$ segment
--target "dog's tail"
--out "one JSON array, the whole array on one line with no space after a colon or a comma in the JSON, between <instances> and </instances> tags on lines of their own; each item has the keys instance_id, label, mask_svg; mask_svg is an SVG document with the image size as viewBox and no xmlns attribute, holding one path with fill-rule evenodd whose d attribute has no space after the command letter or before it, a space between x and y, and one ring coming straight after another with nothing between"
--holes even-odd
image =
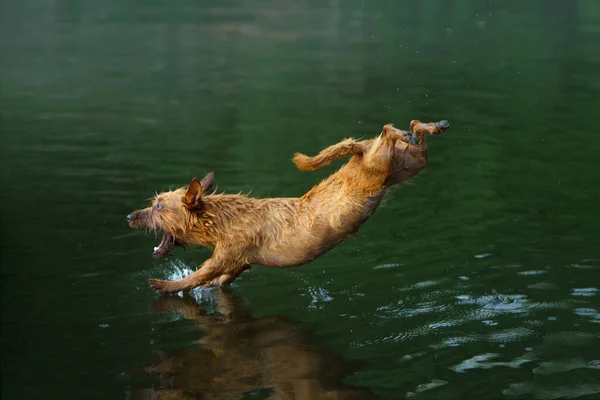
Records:
<instances>
[{"instance_id":1,"label":"dog's tail","mask_svg":"<svg viewBox=\"0 0 600 400\"><path fill-rule=\"evenodd\" d=\"M362 147L359 142L358 142L353 139L346 139L341 142L334 145L330 146L323 150L317 155L313 157L310 157L300 153L296 153L292 160L300 170L313 171L325 167L337 159L362 153Z\"/></svg>"}]
</instances>

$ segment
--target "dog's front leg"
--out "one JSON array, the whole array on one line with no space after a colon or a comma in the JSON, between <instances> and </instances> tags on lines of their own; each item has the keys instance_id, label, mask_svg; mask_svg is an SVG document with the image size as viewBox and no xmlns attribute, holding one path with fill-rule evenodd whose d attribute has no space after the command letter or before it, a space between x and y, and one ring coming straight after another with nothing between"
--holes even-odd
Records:
<instances>
[{"instance_id":1,"label":"dog's front leg","mask_svg":"<svg viewBox=\"0 0 600 400\"><path fill-rule=\"evenodd\" d=\"M204 262L202 266L197 270L184 278L179 280L173 281L154 279L150 279L150 285L156 292L164 294L171 293L176 293L182 291L186 293L198 286L201 286L212 281L215 277L220 276L218 260L213 256Z\"/></svg>"},{"instance_id":2,"label":"dog's front leg","mask_svg":"<svg viewBox=\"0 0 600 400\"><path fill-rule=\"evenodd\" d=\"M243 272L249 268L249 265L231 260L225 257L214 256L205 261L199 269L182 279L174 281L151 279L150 286L156 291L161 294L176 293L182 291L186 293L199 286L221 286L228 285Z\"/></svg>"}]
</instances>

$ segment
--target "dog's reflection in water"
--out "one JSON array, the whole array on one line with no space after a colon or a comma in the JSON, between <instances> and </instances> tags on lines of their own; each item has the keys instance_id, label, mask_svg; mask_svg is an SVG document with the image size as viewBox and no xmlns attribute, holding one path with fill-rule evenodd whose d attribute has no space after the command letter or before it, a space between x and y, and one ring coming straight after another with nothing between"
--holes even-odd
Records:
<instances>
[{"instance_id":1,"label":"dog's reflection in water","mask_svg":"<svg viewBox=\"0 0 600 400\"><path fill-rule=\"evenodd\" d=\"M145 367L144 371L156 378L152 388L133 389L127 394L129 399L282 399L363 399L373 398L373 394L365 389L344 385L340 381L357 369L334 353L321 350L315 347L309 333L278 317L254 318L244 306L241 299L225 289L213 289L219 313L209 314L190 297L175 297L161 298L153 307L154 313L177 312L186 319L193 321L201 334L194 347L159 352L159 359L155 364Z\"/></svg>"}]
</instances>

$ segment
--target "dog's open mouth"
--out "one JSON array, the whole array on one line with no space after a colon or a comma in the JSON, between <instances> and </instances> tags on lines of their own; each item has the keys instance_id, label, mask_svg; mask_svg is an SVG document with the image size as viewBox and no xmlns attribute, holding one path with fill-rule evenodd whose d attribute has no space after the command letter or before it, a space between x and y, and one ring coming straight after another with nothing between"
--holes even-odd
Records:
<instances>
[{"instance_id":1,"label":"dog's open mouth","mask_svg":"<svg viewBox=\"0 0 600 400\"><path fill-rule=\"evenodd\" d=\"M170 234L165 232L159 245L153 248L153 258L164 258L168 256L170 252L174 249L177 244L176 239Z\"/></svg>"}]
</instances>

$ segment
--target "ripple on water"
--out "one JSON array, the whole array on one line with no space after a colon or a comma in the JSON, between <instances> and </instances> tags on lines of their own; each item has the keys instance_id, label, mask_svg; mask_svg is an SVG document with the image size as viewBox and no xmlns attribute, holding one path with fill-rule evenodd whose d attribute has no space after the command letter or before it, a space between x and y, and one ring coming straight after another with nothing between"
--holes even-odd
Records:
<instances>
[{"instance_id":1,"label":"ripple on water","mask_svg":"<svg viewBox=\"0 0 600 400\"><path fill-rule=\"evenodd\" d=\"M483 254L478 254L474 255L474 258L478 259L482 259L490 257L493 254L491 253L481 253Z\"/></svg>"},{"instance_id":2,"label":"ripple on water","mask_svg":"<svg viewBox=\"0 0 600 400\"><path fill-rule=\"evenodd\" d=\"M418 304L413 308L404 308L396 309L394 313L398 316L407 317L412 317L417 315L442 312L446 310L448 306L442 305L436 305L431 302L423 302Z\"/></svg>"},{"instance_id":3,"label":"ripple on water","mask_svg":"<svg viewBox=\"0 0 600 400\"><path fill-rule=\"evenodd\" d=\"M567 266L571 268L586 269L594 269L595 267L591 265L583 264L572 264Z\"/></svg>"},{"instance_id":4,"label":"ripple on water","mask_svg":"<svg viewBox=\"0 0 600 400\"><path fill-rule=\"evenodd\" d=\"M526 271L521 271L517 273L518 275L525 276L530 276L541 275L547 273L547 271L543 270L530 270Z\"/></svg>"},{"instance_id":5,"label":"ripple on water","mask_svg":"<svg viewBox=\"0 0 600 400\"><path fill-rule=\"evenodd\" d=\"M532 353L528 352L521 356L516 358L511 361L490 361L501 356L499 353L486 353L475 356L449 368L451 370L458 373L462 373L472 369L490 369L496 367L500 367L519 368L521 365L535 360L536 356Z\"/></svg>"},{"instance_id":6,"label":"ripple on water","mask_svg":"<svg viewBox=\"0 0 600 400\"><path fill-rule=\"evenodd\" d=\"M427 324L427 330L429 331L438 330L444 328L452 327L455 326L460 323L460 321L454 320L445 320L447 321L443 321L431 323Z\"/></svg>"},{"instance_id":7,"label":"ripple on water","mask_svg":"<svg viewBox=\"0 0 600 400\"><path fill-rule=\"evenodd\" d=\"M594 287L590 287L592 288L573 288L571 294L572 296L589 297L595 296L597 293L598 289Z\"/></svg>"},{"instance_id":8,"label":"ripple on water","mask_svg":"<svg viewBox=\"0 0 600 400\"><path fill-rule=\"evenodd\" d=\"M573 398L596 394L600 393L600 384L578 384L571 387L561 385L556 387L536 385L529 382L518 383L510 384L508 388L502 391L504 395L510 397L514 397L538 399L548 399Z\"/></svg>"},{"instance_id":9,"label":"ripple on water","mask_svg":"<svg viewBox=\"0 0 600 400\"><path fill-rule=\"evenodd\" d=\"M558 289L558 285L557 285L553 283L543 282L539 282L526 286L531 289L542 290L553 290Z\"/></svg>"},{"instance_id":10,"label":"ripple on water","mask_svg":"<svg viewBox=\"0 0 600 400\"><path fill-rule=\"evenodd\" d=\"M448 382L443 380L437 379L432 379L431 382L426 383L418 385L414 392L407 392L406 395L407 399L416 395L416 393L420 393L425 391L434 389L441 386L448 384Z\"/></svg>"},{"instance_id":11,"label":"ripple on water","mask_svg":"<svg viewBox=\"0 0 600 400\"><path fill-rule=\"evenodd\" d=\"M589 318L589 322L596 323L600 323L600 314L596 309L590 308L578 308L573 311L576 315L587 318Z\"/></svg>"},{"instance_id":12,"label":"ripple on water","mask_svg":"<svg viewBox=\"0 0 600 400\"><path fill-rule=\"evenodd\" d=\"M517 294L515 295L506 295L495 293L491 295L486 295L478 297L474 297L469 295L461 295L456 297L458 305L473 305L478 306L477 310L470 314L469 319L474 320L490 320L492 317L503 314L512 314L527 313L542 309L555 308L563 308L566 306L561 303L549 303L533 302L528 299L526 295Z\"/></svg>"},{"instance_id":13,"label":"ripple on water","mask_svg":"<svg viewBox=\"0 0 600 400\"><path fill-rule=\"evenodd\" d=\"M490 326L494 326L498 325L498 323L492 320L482 320L481 323L483 323L485 325Z\"/></svg>"},{"instance_id":14,"label":"ripple on water","mask_svg":"<svg viewBox=\"0 0 600 400\"><path fill-rule=\"evenodd\" d=\"M398 300L392 303L377 307L378 312L376 316L383 319L395 318L399 317L408 318L420 315L441 313L445 311L450 307L446 304L438 304L439 292L427 292L429 293L419 297L427 299L432 298L435 300L429 301L421 301L415 304L407 304L402 300Z\"/></svg>"},{"instance_id":15,"label":"ripple on water","mask_svg":"<svg viewBox=\"0 0 600 400\"><path fill-rule=\"evenodd\" d=\"M396 268L402 266L402 264L400 263L386 263L388 264L383 264L372 267L375 269L385 269Z\"/></svg>"},{"instance_id":16,"label":"ripple on water","mask_svg":"<svg viewBox=\"0 0 600 400\"><path fill-rule=\"evenodd\" d=\"M575 358L570 360L554 361L542 362L537 367L533 369L533 372L538 375L548 375L556 373L560 373L578 369L600 369L600 360L595 360L588 362L581 358Z\"/></svg>"},{"instance_id":17,"label":"ripple on water","mask_svg":"<svg viewBox=\"0 0 600 400\"><path fill-rule=\"evenodd\" d=\"M488 335L488 341L493 342L498 342L502 343L518 341L534 334L533 330L522 327L518 327L516 328L512 328L493 333Z\"/></svg>"},{"instance_id":18,"label":"ripple on water","mask_svg":"<svg viewBox=\"0 0 600 400\"><path fill-rule=\"evenodd\" d=\"M440 280L429 280L415 283L415 284L396 289L398 291L411 291L417 289L421 289L431 287L439 284L445 281L444 279Z\"/></svg>"},{"instance_id":19,"label":"ripple on water","mask_svg":"<svg viewBox=\"0 0 600 400\"><path fill-rule=\"evenodd\" d=\"M458 347L466 343L474 342L480 340L480 335L471 335L469 336L451 337L443 340L439 343L434 344L430 344L429 347L435 350L438 350L451 347Z\"/></svg>"},{"instance_id":20,"label":"ripple on water","mask_svg":"<svg viewBox=\"0 0 600 400\"><path fill-rule=\"evenodd\" d=\"M416 352L418 353L411 354L407 354L401 357L400 362L404 362L411 361L416 358L420 357L426 354L425 352Z\"/></svg>"},{"instance_id":21,"label":"ripple on water","mask_svg":"<svg viewBox=\"0 0 600 400\"><path fill-rule=\"evenodd\" d=\"M545 337L545 341L549 344L554 344L558 345L571 347L586 346L590 344L595 340L599 339L600 335L592 333L579 331L562 331L560 332L552 333Z\"/></svg>"}]
</instances>

